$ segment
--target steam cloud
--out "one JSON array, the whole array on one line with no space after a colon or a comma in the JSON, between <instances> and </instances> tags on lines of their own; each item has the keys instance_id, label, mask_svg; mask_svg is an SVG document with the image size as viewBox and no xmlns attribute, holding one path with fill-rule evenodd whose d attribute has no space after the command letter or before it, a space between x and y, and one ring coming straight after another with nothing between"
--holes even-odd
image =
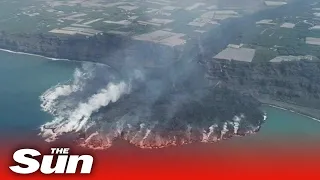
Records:
<instances>
[{"instance_id":1,"label":"steam cloud","mask_svg":"<svg viewBox=\"0 0 320 180\"><path fill-rule=\"evenodd\" d=\"M54 141L66 135L76 135L75 141L81 146L98 149L104 149L110 147L113 141L118 138L123 139L141 148L157 148L190 143L198 141L205 142L214 142L234 136L244 135L253 133L259 129L262 121L260 111L252 111L253 102L241 98L229 90L219 87L205 87L206 83L195 77L188 77L187 74L196 72L189 65L183 69L190 72L172 76L169 72L161 72L159 76L149 78L150 74L146 77L146 72L136 69L124 76L119 76L107 66L84 65L81 69L76 69L72 80L49 89L41 97L43 110L52 114L54 119L40 127L40 134L48 142Z\"/></svg>"},{"instance_id":2,"label":"steam cloud","mask_svg":"<svg viewBox=\"0 0 320 180\"><path fill-rule=\"evenodd\" d=\"M42 110L53 115L53 120L41 126L39 135L49 142L54 141L65 136L75 136L74 140L78 144L85 147L97 149L104 149L110 147L115 139L122 139L142 148L158 148L195 142L211 143L236 136L251 134L259 130L262 123L267 117L257 108L261 104L249 96L242 95L225 87L219 78L210 79L206 78L208 68L205 60L207 50L211 51L212 38L208 37L207 42L202 43L200 37L197 42L188 41L185 46L178 51L165 47L142 43L120 42L119 48L106 57L106 65L121 67L114 69L110 67L96 64L85 64L80 68L75 70L74 77L70 80L48 89L40 98L42 102ZM228 0L228 3L224 0L221 5L239 3L238 1ZM250 1L242 1L241 5L248 5Z\"/></svg>"},{"instance_id":3,"label":"steam cloud","mask_svg":"<svg viewBox=\"0 0 320 180\"><path fill-rule=\"evenodd\" d=\"M62 85L58 85L52 88L47 91L41 96L42 104L41 106L43 110L55 115L56 115L55 119L51 122L44 124L41 128L41 135L47 138L46 141L54 141L56 137L63 134L63 133L75 131L76 132L80 131L87 123L93 112L97 112L101 108L106 106L110 103L114 103L124 94L128 94L130 91L130 85L124 82L114 83L110 82L105 87L101 89L95 94L88 98L87 102L79 102L74 110L70 110L67 108L59 108L59 106L63 105L65 102L59 104L58 99L62 97L66 97L72 94L83 90L84 84L81 80L89 78L85 76L88 74L83 72L76 68L74 75L74 79L73 83L69 84ZM83 68L87 71L89 69Z\"/></svg>"}]
</instances>

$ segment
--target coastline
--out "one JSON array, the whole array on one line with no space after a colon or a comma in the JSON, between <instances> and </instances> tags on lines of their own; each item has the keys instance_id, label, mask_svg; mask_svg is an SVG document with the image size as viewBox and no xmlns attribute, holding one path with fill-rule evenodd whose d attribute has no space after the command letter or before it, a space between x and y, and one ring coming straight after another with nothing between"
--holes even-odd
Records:
<instances>
[{"instance_id":1,"label":"coastline","mask_svg":"<svg viewBox=\"0 0 320 180\"><path fill-rule=\"evenodd\" d=\"M289 111L292 113L294 113L308 118L312 120L316 121L320 123L320 110L310 108L296 105L274 100L267 100L261 101L261 99L259 99L262 104L267 106L285 111ZM269 102L266 102L267 101Z\"/></svg>"},{"instance_id":2,"label":"coastline","mask_svg":"<svg viewBox=\"0 0 320 180\"><path fill-rule=\"evenodd\" d=\"M320 124L320 119L318 119L316 118L303 113L294 111L295 110L288 109L281 107L273 105L267 104L266 105L273 108L280 109L285 111L289 111L296 114L306 117L315 121L318 121Z\"/></svg>"},{"instance_id":3,"label":"coastline","mask_svg":"<svg viewBox=\"0 0 320 180\"><path fill-rule=\"evenodd\" d=\"M64 59L56 58L48 57L36 54L29 53L23 52L14 51L7 49L0 48L0 51L11 53L15 54L26 55L30 56L39 57L55 61L69 61L82 62L80 61L72 60L68 59Z\"/></svg>"},{"instance_id":4,"label":"coastline","mask_svg":"<svg viewBox=\"0 0 320 180\"><path fill-rule=\"evenodd\" d=\"M59 58L54 58L41 55L37 54L28 53L24 52L15 51L7 49L0 48L0 51L14 54L25 55L29 56L38 57L54 61L64 61L73 62L82 63L86 62L84 63L89 63L97 65L106 66L111 67L106 64L101 63L97 62L84 61L76 60L67 59Z\"/></svg>"}]
</instances>

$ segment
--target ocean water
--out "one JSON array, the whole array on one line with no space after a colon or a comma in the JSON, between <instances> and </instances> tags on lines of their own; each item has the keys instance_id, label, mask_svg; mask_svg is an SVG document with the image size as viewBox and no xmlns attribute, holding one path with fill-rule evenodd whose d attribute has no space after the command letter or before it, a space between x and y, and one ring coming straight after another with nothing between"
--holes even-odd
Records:
<instances>
[{"instance_id":1,"label":"ocean water","mask_svg":"<svg viewBox=\"0 0 320 180\"><path fill-rule=\"evenodd\" d=\"M65 81L72 77L73 70L80 64L75 62L66 62L52 61L44 58L25 55L15 54L0 51L0 120L1 124L0 128L1 136L11 137L16 136L23 136L32 133L37 130L38 127L45 122L52 118L48 115L40 110L40 102L39 97L44 91L60 82Z\"/></svg>"},{"instance_id":2,"label":"ocean water","mask_svg":"<svg viewBox=\"0 0 320 180\"><path fill-rule=\"evenodd\" d=\"M24 137L37 132L39 127L46 122L52 120L52 117L46 113L41 111L40 105L41 103L39 96L49 88L67 80L71 78L76 67L80 67L81 63L77 62L63 61L54 61L40 57L9 53L0 51L0 120L1 124L0 129L1 137L9 138L10 137ZM320 123L309 118L291 112L264 106L263 109L267 112L268 118L266 122L259 133L243 138L236 138L229 143L237 142L235 143L244 142L264 141L268 142L273 139L282 139L291 141L297 139L312 139L320 137Z\"/></svg>"}]
</instances>

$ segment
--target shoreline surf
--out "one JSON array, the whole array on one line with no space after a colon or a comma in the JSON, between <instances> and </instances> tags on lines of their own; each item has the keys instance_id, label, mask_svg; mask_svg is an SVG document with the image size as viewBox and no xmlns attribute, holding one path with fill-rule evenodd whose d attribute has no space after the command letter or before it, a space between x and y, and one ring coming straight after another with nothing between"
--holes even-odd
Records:
<instances>
[{"instance_id":1,"label":"shoreline surf","mask_svg":"<svg viewBox=\"0 0 320 180\"><path fill-rule=\"evenodd\" d=\"M270 104L265 104L265 105L273 108L278 109L285 111L289 111L289 112L303 116L315 121L319 122L320 124L320 119L318 119L314 117L298 112L291 109L288 109L283 107Z\"/></svg>"},{"instance_id":2,"label":"shoreline surf","mask_svg":"<svg viewBox=\"0 0 320 180\"><path fill-rule=\"evenodd\" d=\"M25 52L15 51L7 49L0 48L0 52L1 51L14 54L26 55L30 56L39 57L55 61L70 61L81 62L83 61L69 60L71 59L55 58L49 57L37 54L27 53Z\"/></svg>"},{"instance_id":3,"label":"shoreline surf","mask_svg":"<svg viewBox=\"0 0 320 180\"><path fill-rule=\"evenodd\" d=\"M67 59L61 58L57 58L49 57L37 54L27 53L25 52L15 51L7 49L0 48L0 51L13 54L25 55L29 56L42 58L54 61L65 61L69 62L84 63L89 63L97 65L106 66L111 67L106 64L101 63L97 62L84 61L76 60Z\"/></svg>"}]
</instances>

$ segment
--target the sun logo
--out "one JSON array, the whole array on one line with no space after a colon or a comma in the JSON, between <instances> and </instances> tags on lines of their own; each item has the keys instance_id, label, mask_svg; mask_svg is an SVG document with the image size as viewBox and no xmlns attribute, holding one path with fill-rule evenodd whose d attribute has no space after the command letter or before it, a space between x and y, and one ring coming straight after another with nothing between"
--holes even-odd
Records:
<instances>
[{"instance_id":1,"label":"the sun logo","mask_svg":"<svg viewBox=\"0 0 320 180\"><path fill-rule=\"evenodd\" d=\"M82 166L80 172L82 174L89 174L91 171L93 163L93 157L90 155L69 155L69 148L51 148L51 155L43 155L41 164L35 159L33 157L41 156L41 153L39 151L32 149L22 149L18 150L13 154L13 158L16 163L19 163L19 165L11 166L9 167L13 172L21 174L30 174L35 172L39 170L44 174L54 174L52 173L61 174L65 173L68 174L75 174L76 172L79 161L82 161ZM55 167L52 167L52 162L55 156L57 156L56 163Z\"/></svg>"}]
</instances>

